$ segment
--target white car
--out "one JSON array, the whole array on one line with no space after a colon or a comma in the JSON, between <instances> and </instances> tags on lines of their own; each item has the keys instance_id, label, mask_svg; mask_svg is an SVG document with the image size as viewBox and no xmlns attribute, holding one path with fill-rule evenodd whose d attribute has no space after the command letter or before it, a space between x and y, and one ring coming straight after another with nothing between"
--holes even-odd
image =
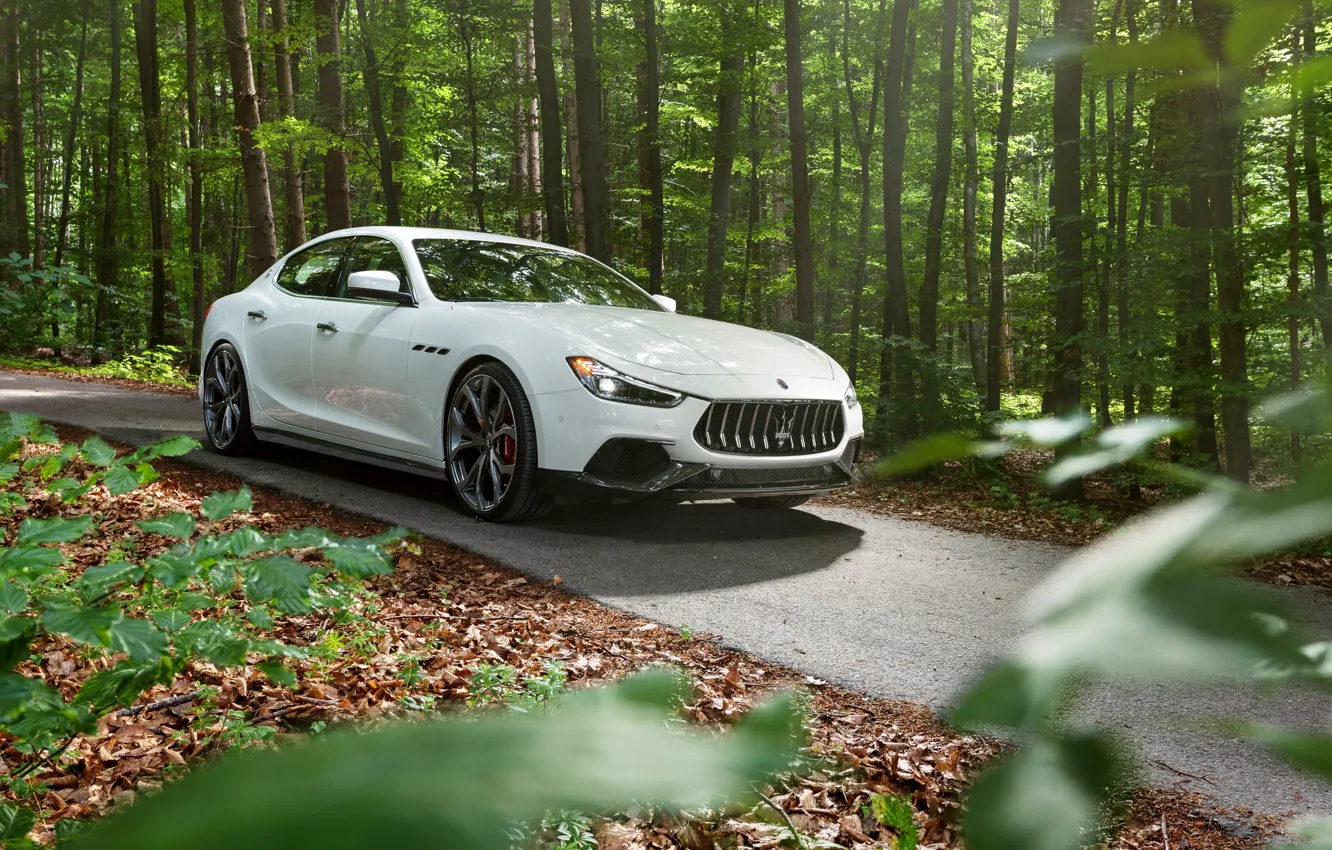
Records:
<instances>
[{"instance_id":1,"label":"white car","mask_svg":"<svg viewBox=\"0 0 1332 850\"><path fill-rule=\"evenodd\" d=\"M537 517L562 497L630 498L656 496L682 501L731 498L749 506L792 507L819 493L850 485L863 430L861 410L845 371L821 350L792 336L676 314L670 297L651 296L615 271L576 251L498 235L432 229L369 227L327 233L285 256L244 290L217 300L207 314L202 340L206 358L199 385L207 440L218 453L243 453L259 440L298 446L336 456L446 478L470 513L489 520L516 520Z\"/></svg>"}]
</instances>

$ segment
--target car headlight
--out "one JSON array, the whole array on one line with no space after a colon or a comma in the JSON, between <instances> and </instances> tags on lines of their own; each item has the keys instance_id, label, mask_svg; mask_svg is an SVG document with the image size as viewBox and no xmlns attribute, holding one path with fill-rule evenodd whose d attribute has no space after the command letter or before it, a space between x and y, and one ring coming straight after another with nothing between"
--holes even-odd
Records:
<instances>
[{"instance_id":1,"label":"car headlight","mask_svg":"<svg viewBox=\"0 0 1332 850\"><path fill-rule=\"evenodd\" d=\"M846 405L848 409L854 409L859 406L857 394L854 385L849 385L846 391L844 398Z\"/></svg>"},{"instance_id":2,"label":"car headlight","mask_svg":"<svg viewBox=\"0 0 1332 850\"><path fill-rule=\"evenodd\" d=\"M602 399L656 407L674 407L682 402L684 394L628 376L589 357L579 356L568 358L568 362L578 379L589 392Z\"/></svg>"}]
</instances>

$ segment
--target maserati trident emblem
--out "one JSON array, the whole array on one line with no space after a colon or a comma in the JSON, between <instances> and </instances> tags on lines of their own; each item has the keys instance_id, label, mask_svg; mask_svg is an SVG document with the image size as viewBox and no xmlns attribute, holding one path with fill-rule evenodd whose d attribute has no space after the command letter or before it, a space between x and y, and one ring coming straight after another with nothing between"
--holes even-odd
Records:
<instances>
[{"instance_id":1,"label":"maserati trident emblem","mask_svg":"<svg viewBox=\"0 0 1332 850\"><path fill-rule=\"evenodd\" d=\"M793 418L793 408L788 407L784 408L775 433L775 438L778 449L786 449L791 442Z\"/></svg>"},{"instance_id":2,"label":"maserati trident emblem","mask_svg":"<svg viewBox=\"0 0 1332 850\"><path fill-rule=\"evenodd\" d=\"M778 378L775 382L783 389L789 389L789 385L784 379Z\"/></svg>"}]
</instances>

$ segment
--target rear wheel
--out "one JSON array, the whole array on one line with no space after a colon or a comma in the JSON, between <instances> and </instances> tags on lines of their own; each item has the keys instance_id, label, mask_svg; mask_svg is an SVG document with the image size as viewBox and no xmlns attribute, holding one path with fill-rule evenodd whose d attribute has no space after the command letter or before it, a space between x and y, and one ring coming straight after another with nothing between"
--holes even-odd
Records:
<instances>
[{"instance_id":1,"label":"rear wheel","mask_svg":"<svg viewBox=\"0 0 1332 850\"><path fill-rule=\"evenodd\" d=\"M230 343L221 343L211 352L203 370L203 409L205 432L210 448L219 453L229 455L247 455L254 447L256 440L251 423L246 382L239 354Z\"/></svg>"},{"instance_id":2,"label":"rear wheel","mask_svg":"<svg viewBox=\"0 0 1332 850\"><path fill-rule=\"evenodd\" d=\"M812 497L808 495L790 495L788 496L770 496L734 499L735 503L741 506L759 509L785 509L794 508L804 504Z\"/></svg>"},{"instance_id":3,"label":"rear wheel","mask_svg":"<svg viewBox=\"0 0 1332 850\"><path fill-rule=\"evenodd\" d=\"M529 402L512 372L502 364L492 361L475 366L456 384L446 411L445 443L448 472L456 494L470 512L479 518L496 521L513 521L534 519L546 513L554 502L536 487L537 444L534 420Z\"/></svg>"}]
</instances>

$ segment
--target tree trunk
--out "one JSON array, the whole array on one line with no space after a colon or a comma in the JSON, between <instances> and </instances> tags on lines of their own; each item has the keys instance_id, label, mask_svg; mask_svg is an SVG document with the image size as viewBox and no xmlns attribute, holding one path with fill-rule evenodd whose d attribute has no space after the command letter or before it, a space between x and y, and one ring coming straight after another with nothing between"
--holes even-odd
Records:
<instances>
[{"instance_id":1,"label":"tree trunk","mask_svg":"<svg viewBox=\"0 0 1332 850\"><path fill-rule=\"evenodd\" d=\"M1136 73L1131 70L1126 75L1123 131L1119 151L1119 172L1116 229L1116 252L1117 325L1121 356L1126 362L1122 391L1125 422L1135 417L1134 377L1140 358L1139 352L1134 351L1130 359L1132 325L1129 292L1127 229L1128 192L1130 175L1130 161L1134 132L1135 89ZM1130 43L1136 45L1138 41L1135 0L1127 0L1127 21Z\"/></svg>"},{"instance_id":2,"label":"tree trunk","mask_svg":"<svg viewBox=\"0 0 1332 850\"><path fill-rule=\"evenodd\" d=\"M297 162L297 154L294 143L284 148L283 178L286 210L284 233L284 249L289 252L307 241L304 202L303 174ZM284 118L295 118L295 90L288 32L287 0L272 0L272 23L275 35L274 52L280 115Z\"/></svg>"},{"instance_id":3,"label":"tree trunk","mask_svg":"<svg viewBox=\"0 0 1332 850\"><path fill-rule=\"evenodd\" d=\"M351 227L350 200L346 153L340 148L345 133L339 25L339 0L314 0L314 10L317 21L316 49L318 54L319 101L323 128L334 138L334 144L324 156L324 187L326 214L326 227L329 232ZM230 4L236 0L223 0Z\"/></svg>"},{"instance_id":4,"label":"tree trunk","mask_svg":"<svg viewBox=\"0 0 1332 850\"><path fill-rule=\"evenodd\" d=\"M966 124L964 133L965 173L963 222L964 240L965 288L968 316L965 324L968 356L975 385L983 393L985 385L984 353L980 317L982 310L979 276L979 262L977 250L977 198L979 175L972 32L972 0L961 0L962 73L964 85L964 119Z\"/></svg>"},{"instance_id":5,"label":"tree trunk","mask_svg":"<svg viewBox=\"0 0 1332 850\"><path fill-rule=\"evenodd\" d=\"M1017 32L1019 24L1019 0L1009 0L1004 57L999 124L996 139L993 170L993 194L990 241L987 330L986 383L985 410L995 412L1001 407L1002 360L1005 291L1004 268L1004 225L1007 195L1007 169L1014 97Z\"/></svg>"},{"instance_id":6,"label":"tree trunk","mask_svg":"<svg viewBox=\"0 0 1332 850\"><path fill-rule=\"evenodd\" d=\"M611 260L609 233L609 189L603 158L600 118L602 93L598 72L590 4L589 0L570 0L570 14L575 57L575 83L580 165L583 180L584 226L587 254L608 264Z\"/></svg>"},{"instance_id":7,"label":"tree trunk","mask_svg":"<svg viewBox=\"0 0 1332 850\"><path fill-rule=\"evenodd\" d=\"M371 122L376 141L378 156L378 171L385 204L386 222L388 226L400 226L401 220L393 174L392 148L385 120L378 62L372 41L371 23L365 9L365 0L355 0L362 47L365 59L364 83L368 99Z\"/></svg>"},{"instance_id":8,"label":"tree trunk","mask_svg":"<svg viewBox=\"0 0 1332 850\"><path fill-rule=\"evenodd\" d=\"M1113 167L1114 137L1113 128L1113 82L1107 79L1107 106L1106 179L1108 212L1104 235L1104 255L1098 264L1101 253L1095 226L1095 202L1099 189L1096 132L1097 117L1094 87L1088 89L1088 142L1090 149L1090 175L1087 201L1093 226L1090 240L1092 259L1091 265L1096 279L1096 363L1097 419L1101 428L1111 427L1109 380L1109 288L1113 258L1113 222L1115 218L1115 189ZM1111 44L1114 38L1113 23Z\"/></svg>"},{"instance_id":9,"label":"tree trunk","mask_svg":"<svg viewBox=\"0 0 1332 850\"><path fill-rule=\"evenodd\" d=\"M784 0L783 8L789 133L791 150L792 188L796 285L795 294L797 331L801 338L812 341L814 330L814 274L811 223L811 189L809 176L803 88L803 68L801 53L800 0Z\"/></svg>"},{"instance_id":10,"label":"tree trunk","mask_svg":"<svg viewBox=\"0 0 1332 850\"><path fill-rule=\"evenodd\" d=\"M223 16L235 108L235 120L241 155L249 223L249 249L247 255L248 271L251 278L258 278L277 258L276 235L270 195L265 153L256 143L253 135L260 125L258 96L255 92L247 30L244 0L222 0Z\"/></svg>"},{"instance_id":11,"label":"tree trunk","mask_svg":"<svg viewBox=\"0 0 1332 850\"><path fill-rule=\"evenodd\" d=\"M907 299L902 237L902 214L901 199L904 180L906 107L903 96L911 0L894 0L884 85L883 174L882 186L883 200L885 283L877 413L879 420L884 421L893 378L894 360L892 336L909 338L911 333Z\"/></svg>"},{"instance_id":12,"label":"tree trunk","mask_svg":"<svg viewBox=\"0 0 1332 850\"><path fill-rule=\"evenodd\" d=\"M463 44L465 59L465 94L469 115L471 196L478 231L486 232L485 215L485 194L481 181L479 159L480 155L478 107L475 85L475 34L469 17L465 13L460 16L460 34Z\"/></svg>"},{"instance_id":13,"label":"tree trunk","mask_svg":"<svg viewBox=\"0 0 1332 850\"><path fill-rule=\"evenodd\" d=\"M756 273L757 247L755 235L760 219L762 202L759 166L762 158L761 141L758 127L759 95L757 88L750 93L748 113L748 157L749 162L748 189L748 208L744 262L745 266L739 315L743 321L746 295L750 287L750 278L754 277L754 294L750 306L750 325L758 327L761 316L761 277ZM756 67L758 58L757 46L751 45L749 57L750 67ZM761 20L761 0L754 0L753 12L755 21Z\"/></svg>"},{"instance_id":14,"label":"tree trunk","mask_svg":"<svg viewBox=\"0 0 1332 850\"><path fill-rule=\"evenodd\" d=\"M163 134L161 110L161 86L158 57L156 0L141 0L133 5L135 36L142 106L144 115L144 133L147 157L150 225L152 253L152 298L149 331L149 346L179 343L179 309L176 303L174 281L168 277L165 259L167 250L169 221L165 209L165 181L166 163L163 154ZM171 329L167 327L169 311L171 315Z\"/></svg>"},{"instance_id":15,"label":"tree trunk","mask_svg":"<svg viewBox=\"0 0 1332 850\"><path fill-rule=\"evenodd\" d=\"M1324 204L1322 195L1320 167L1318 155L1318 134L1319 112L1317 105L1305 92L1303 96L1302 112L1303 126L1302 153L1309 222L1309 241L1313 263L1313 278L1316 316L1320 327L1324 346L1332 346L1332 304L1328 303L1329 286L1328 256ZM1313 61L1317 52L1317 39L1316 24L1311 0L1305 0L1302 21L1304 59Z\"/></svg>"},{"instance_id":16,"label":"tree trunk","mask_svg":"<svg viewBox=\"0 0 1332 850\"><path fill-rule=\"evenodd\" d=\"M955 54L958 19L958 0L943 0L939 87L939 105L936 132L935 159L930 195L930 205L927 219L924 275L920 295L920 340L928 354L936 353L938 333L937 317L941 268L943 227L951 172L955 93ZM924 364L924 407L928 415L939 406L937 368L931 359Z\"/></svg>"},{"instance_id":17,"label":"tree trunk","mask_svg":"<svg viewBox=\"0 0 1332 850\"><path fill-rule=\"evenodd\" d=\"M871 180L870 163L876 113L883 73L881 53L883 26L886 15L886 0L880 0L876 24L875 61L867 119L863 129L860 120L860 108L854 92L847 33L852 29L849 0L843 0L843 75L846 88L854 141L858 155L859 169L860 209L856 248L856 264L847 363L848 376L854 387L858 376L859 348L862 302L867 276L868 244L871 210Z\"/></svg>"},{"instance_id":18,"label":"tree trunk","mask_svg":"<svg viewBox=\"0 0 1332 850\"><path fill-rule=\"evenodd\" d=\"M708 224L703 316L718 319L722 318L722 298L725 287L726 240L730 213L734 159L740 118L744 57L738 50L741 40L736 38L727 11L722 11L722 43L736 45L738 51L721 59L717 101L717 123L714 135L710 215Z\"/></svg>"},{"instance_id":19,"label":"tree trunk","mask_svg":"<svg viewBox=\"0 0 1332 850\"><path fill-rule=\"evenodd\" d=\"M109 294L115 290L117 279L118 259L116 255L116 202L118 190L119 132L119 113L121 93L121 30L120 0L108 0L111 50L109 94L107 104L108 125L107 136L107 163L103 194L104 200L96 279L98 291L92 339L94 361L101 358L105 327L110 323L112 304Z\"/></svg>"},{"instance_id":20,"label":"tree trunk","mask_svg":"<svg viewBox=\"0 0 1332 850\"><path fill-rule=\"evenodd\" d=\"M1300 312L1300 270L1301 228L1299 204L1299 179L1296 161L1297 114L1300 107L1298 92L1292 89L1291 108L1287 131L1285 159L1289 229L1288 270L1287 278L1288 294L1288 338L1290 361L1291 389L1299 387L1301 372L1299 334ZM1301 460L1300 432L1294 428L1291 432L1291 461L1297 463ZM1292 40L1292 55L1298 58L1300 51L1300 29L1297 23Z\"/></svg>"},{"instance_id":21,"label":"tree trunk","mask_svg":"<svg viewBox=\"0 0 1332 850\"><path fill-rule=\"evenodd\" d=\"M1055 301L1054 361L1051 380L1055 413L1063 417L1081 412L1082 349L1078 339L1083 329L1083 279L1085 273L1082 238L1081 179L1081 99L1084 62L1080 53L1062 57L1055 63L1053 115L1054 167L1054 221L1056 256L1054 272ZM1071 42L1086 42L1089 13L1088 0L1060 0L1055 35ZM1079 478L1060 488L1059 495L1065 498L1082 498L1083 481Z\"/></svg>"},{"instance_id":22,"label":"tree trunk","mask_svg":"<svg viewBox=\"0 0 1332 850\"><path fill-rule=\"evenodd\" d=\"M402 168L405 161L405 139L409 96L406 84L406 66L404 57L410 44L399 46L392 73L393 79L391 109L391 126L390 161L393 174L393 193L396 206L402 216L404 191ZM411 10L409 0L394 0L393 24L396 31L404 34L405 38L409 37L411 21Z\"/></svg>"},{"instance_id":23,"label":"tree trunk","mask_svg":"<svg viewBox=\"0 0 1332 850\"><path fill-rule=\"evenodd\" d=\"M664 195L660 135L660 60L657 41L656 0L643 0L643 23L645 44L644 107L641 117L643 124L641 149L646 156L646 196L642 225L648 232L647 264L649 279L649 292L661 293L664 268Z\"/></svg>"},{"instance_id":24,"label":"tree trunk","mask_svg":"<svg viewBox=\"0 0 1332 850\"><path fill-rule=\"evenodd\" d=\"M202 363L202 341L206 298L203 268L202 227L203 180L202 159L202 140L198 106L198 40L196 0L184 0L186 41L187 78L186 82L190 183L187 199L187 212L193 289L192 312L193 329L190 356L190 372L199 375ZM285 4L285 0L274 0L274 26L280 28L286 24L279 23L278 7ZM279 61L278 66L280 87L282 66Z\"/></svg>"},{"instance_id":25,"label":"tree trunk","mask_svg":"<svg viewBox=\"0 0 1332 850\"><path fill-rule=\"evenodd\" d=\"M565 210L562 155L563 149L560 112L561 106L554 66L553 45L554 36L551 0L534 0L535 72L540 103L540 135L543 178L542 194L546 217L548 240L559 246L569 246L568 225ZM645 0L650 6L656 0Z\"/></svg>"},{"instance_id":26,"label":"tree trunk","mask_svg":"<svg viewBox=\"0 0 1332 850\"><path fill-rule=\"evenodd\" d=\"M30 257L31 249L27 203L25 140L23 125L25 108L22 99L22 81L19 34L21 21L18 4L12 4L8 13L7 30L3 38L7 59L3 98L8 126L8 135L5 147L7 158L4 179L6 186L6 216L8 244L0 247L7 254L16 250L22 257Z\"/></svg>"},{"instance_id":27,"label":"tree trunk","mask_svg":"<svg viewBox=\"0 0 1332 850\"><path fill-rule=\"evenodd\" d=\"M81 116L88 29L88 8L85 4L82 11L80 42L77 56L75 78L75 89L63 152L63 170L60 207L54 265L60 268L64 263L68 243L71 214L71 195L74 152Z\"/></svg>"},{"instance_id":28,"label":"tree trunk","mask_svg":"<svg viewBox=\"0 0 1332 850\"><path fill-rule=\"evenodd\" d=\"M46 192L46 155L45 146L46 130L43 106L43 71L41 37L40 31L31 31L31 81L33 140L32 201L32 221L33 235L32 256L34 268L43 268L45 264L44 215L44 200Z\"/></svg>"},{"instance_id":29,"label":"tree trunk","mask_svg":"<svg viewBox=\"0 0 1332 850\"><path fill-rule=\"evenodd\" d=\"M1238 135L1238 109L1242 95L1242 84L1237 69L1231 68L1224 48L1231 17L1230 6L1222 7L1214 0L1192 0L1194 19L1211 57L1222 69L1221 81L1216 87L1202 90L1204 103L1202 137L1211 207L1211 233L1215 256L1218 306L1222 316L1219 326L1219 344L1222 382L1221 415L1224 430L1226 471L1232 478L1247 483L1249 479L1251 456L1245 329L1242 313L1246 280L1235 247L1233 197L1234 165Z\"/></svg>"}]
</instances>

